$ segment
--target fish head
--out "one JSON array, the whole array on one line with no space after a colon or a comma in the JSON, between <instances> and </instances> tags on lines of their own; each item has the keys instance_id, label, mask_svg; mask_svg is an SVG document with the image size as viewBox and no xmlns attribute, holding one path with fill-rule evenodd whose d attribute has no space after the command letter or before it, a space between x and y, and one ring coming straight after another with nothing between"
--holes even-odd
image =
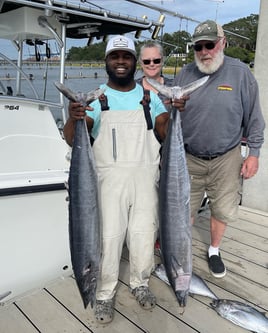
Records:
<instances>
[{"instance_id":1,"label":"fish head","mask_svg":"<svg viewBox=\"0 0 268 333\"><path fill-rule=\"evenodd\" d=\"M176 297L178 302L181 307L185 307L187 303L188 294L189 290L176 290L175 293Z\"/></svg>"},{"instance_id":2,"label":"fish head","mask_svg":"<svg viewBox=\"0 0 268 333\"><path fill-rule=\"evenodd\" d=\"M169 279L169 280L171 284L172 285L176 295L176 297L180 306L185 307L190 288L191 274L184 272L183 268L180 262L178 262L176 258L172 255L170 259L171 267Z\"/></svg>"},{"instance_id":3,"label":"fish head","mask_svg":"<svg viewBox=\"0 0 268 333\"><path fill-rule=\"evenodd\" d=\"M94 265L90 267L85 269L82 275L81 275L76 278L79 289L83 302L85 308L85 310L90 302L91 308L93 308L96 297L97 279L99 272L98 267Z\"/></svg>"},{"instance_id":4,"label":"fish head","mask_svg":"<svg viewBox=\"0 0 268 333\"><path fill-rule=\"evenodd\" d=\"M225 317L230 313L231 309L231 305L229 301L225 299L216 299L211 303L212 309L213 307L215 311L223 317Z\"/></svg>"}]
</instances>

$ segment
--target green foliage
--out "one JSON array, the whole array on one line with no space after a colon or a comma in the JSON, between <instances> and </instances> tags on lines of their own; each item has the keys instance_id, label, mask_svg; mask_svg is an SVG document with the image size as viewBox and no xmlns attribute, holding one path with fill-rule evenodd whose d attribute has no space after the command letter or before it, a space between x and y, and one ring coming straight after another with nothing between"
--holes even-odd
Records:
<instances>
[{"instance_id":1,"label":"green foliage","mask_svg":"<svg viewBox=\"0 0 268 333\"><path fill-rule=\"evenodd\" d=\"M244 39L236 35L233 35L229 33L226 33L227 38L229 46L233 47L237 47L252 51L255 51L256 41L257 36L258 20L259 16L255 14L251 14L251 15L245 18L242 18L224 25L223 29L232 33L241 35L249 39Z\"/></svg>"},{"instance_id":2,"label":"green foliage","mask_svg":"<svg viewBox=\"0 0 268 333\"><path fill-rule=\"evenodd\" d=\"M255 14L251 14L250 16L243 18L237 20L224 25L223 26L227 40L227 46L225 50L225 54L235 58L238 58L242 61L248 63L254 60L254 53L256 44L258 21L259 16ZM165 65L170 66L181 66L194 60L193 50L187 48L187 43L191 43L191 34L185 31L177 31L170 34L166 32L163 36L160 43L162 43L166 60L165 61ZM103 61L105 51L106 43L100 42L89 46L81 47L72 47L69 51L67 58L68 61ZM138 53L143 42L136 42L136 48ZM187 53L187 58L180 56ZM248 39L241 38L239 35L246 37ZM175 54L179 54L179 57L174 57Z\"/></svg>"},{"instance_id":3,"label":"green foliage","mask_svg":"<svg viewBox=\"0 0 268 333\"><path fill-rule=\"evenodd\" d=\"M251 63L249 62L254 61L254 52L250 52L249 50L239 47L229 47L225 49L225 54L231 57L237 58L246 63Z\"/></svg>"},{"instance_id":4,"label":"green foliage","mask_svg":"<svg viewBox=\"0 0 268 333\"><path fill-rule=\"evenodd\" d=\"M106 43L102 42L101 43L97 43L93 45L82 47L71 47L69 51L66 60L69 61L104 61L104 55L105 51Z\"/></svg>"}]
</instances>

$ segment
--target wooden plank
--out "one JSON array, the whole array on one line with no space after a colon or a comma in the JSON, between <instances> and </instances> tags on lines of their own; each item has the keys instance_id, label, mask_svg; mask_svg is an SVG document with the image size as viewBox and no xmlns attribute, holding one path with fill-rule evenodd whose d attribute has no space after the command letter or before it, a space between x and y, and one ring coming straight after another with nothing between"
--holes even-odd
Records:
<instances>
[{"instance_id":1,"label":"wooden plank","mask_svg":"<svg viewBox=\"0 0 268 333\"><path fill-rule=\"evenodd\" d=\"M204 278L203 279L204 281L211 290L216 294L219 299L229 299L242 302L242 303L247 304L253 307L257 310L261 312L263 312L264 309L255 305L254 303L250 302L250 300L246 300L233 293L226 290ZM205 306L207 305L207 306L211 307L211 299L207 297L196 295L190 295L190 300L192 298L201 303ZM154 276L151 280L151 286L154 278L159 279L159 280L162 284L162 286L157 289L164 291L162 288L166 284L163 282L158 278ZM210 318L205 314L204 313L204 318L208 319L210 323ZM188 311L188 306L187 304L186 311ZM212 281L213 279L212 280L210 275L209 277ZM198 314L200 311L199 309ZM212 319L213 320L216 318ZM216 327L218 326L217 324Z\"/></svg>"},{"instance_id":2,"label":"wooden plank","mask_svg":"<svg viewBox=\"0 0 268 333\"><path fill-rule=\"evenodd\" d=\"M120 283L116 296L116 309L132 320L139 327L143 328L144 332L172 332L172 333L177 331L187 333L191 333L196 332L188 324L171 314L161 307L157 306L153 309L149 310L145 310L138 304L133 296L129 292L127 284ZM121 267L125 265L125 263L128 268L128 263L124 262Z\"/></svg>"},{"instance_id":3,"label":"wooden plank","mask_svg":"<svg viewBox=\"0 0 268 333\"><path fill-rule=\"evenodd\" d=\"M64 303L64 305L84 322L89 320L87 319L90 315L90 328L95 332L102 332L102 330L112 332L157 332L157 327L162 329L158 332L166 331L167 327L169 332L173 332L180 328L186 333L191 333L194 331L183 323L179 322L167 313L164 313L159 307L148 311L141 308L137 303L134 297L130 293L127 286L119 283L115 304L115 316L113 322L104 326L97 324L94 318L93 311L89 310L85 318L85 310L82 308L80 296L78 294L74 281L67 280L64 284L58 284L54 286L50 286L49 291L59 300ZM128 265L123 265L121 268L122 273L124 269L128 269ZM68 295L66 298L66 286L68 290ZM72 297L69 296L71 292Z\"/></svg>"},{"instance_id":4,"label":"wooden plank","mask_svg":"<svg viewBox=\"0 0 268 333\"><path fill-rule=\"evenodd\" d=\"M70 278L64 281L60 281L56 284L49 286L48 291L60 302L76 317L93 332L107 332L111 333L120 332L139 333L144 331L138 327L122 315L119 311L115 311L114 319L111 324L106 325L102 325L98 323L95 319L93 310L89 307L86 311L83 306L81 298L79 293L74 279Z\"/></svg>"},{"instance_id":5,"label":"wooden plank","mask_svg":"<svg viewBox=\"0 0 268 333\"><path fill-rule=\"evenodd\" d=\"M268 219L267 221L267 225L258 225L258 224L251 221L245 220L247 219L244 220L240 218L239 221L228 225L232 228L237 229L246 233L246 232L250 234L258 236L264 239L265 240L266 238L266 243L267 245L268 231Z\"/></svg>"},{"instance_id":6,"label":"wooden plank","mask_svg":"<svg viewBox=\"0 0 268 333\"><path fill-rule=\"evenodd\" d=\"M268 213L263 211L256 210L242 206L239 206L238 215L239 218L237 222L234 223L240 222L238 221L241 220L246 220L255 224L258 226L263 226L268 227ZM199 214L201 216L209 218L210 216L210 212L209 207L205 207Z\"/></svg>"},{"instance_id":7,"label":"wooden plank","mask_svg":"<svg viewBox=\"0 0 268 333\"><path fill-rule=\"evenodd\" d=\"M225 251L225 252L233 254L239 258L263 267L267 267L268 261L267 257L268 249L268 244L264 243L260 237L255 236L250 236L251 240L250 241L251 244L249 245L245 243L249 237L242 232L239 234L236 230L233 234L237 233L237 235L231 236L230 235L232 231L226 231L225 236L223 237L220 248L221 252ZM210 232L209 230L194 226L192 230L193 240L193 244L197 245L198 242L202 242L205 246L204 248L206 252L210 243ZM239 237L239 242L236 237L236 236Z\"/></svg>"},{"instance_id":8,"label":"wooden plank","mask_svg":"<svg viewBox=\"0 0 268 333\"><path fill-rule=\"evenodd\" d=\"M0 332L3 333L37 333L38 331L32 324L18 309L14 304L9 304L9 305L1 307L0 310Z\"/></svg>"},{"instance_id":9,"label":"wooden plank","mask_svg":"<svg viewBox=\"0 0 268 333\"><path fill-rule=\"evenodd\" d=\"M268 287L267 270L266 268L255 264L254 262L250 262L236 255L231 253L231 251L223 246L221 251L223 260L226 264L227 270L244 277L250 280L255 282L255 283L267 288ZM201 258L205 261L202 264L204 269L208 271L207 256L207 247L201 242L193 240L193 249L194 247L193 254L197 257Z\"/></svg>"},{"instance_id":10,"label":"wooden plank","mask_svg":"<svg viewBox=\"0 0 268 333\"><path fill-rule=\"evenodd\" d=\"M260 236L262 239L266 239L267 241L268 235L268 217L261 215L254 215L245 213L243 214L239 213L239 218L236 222L232 223L229 223L228 226L227 230L232 228L237 229L240 231L242 231L250 233L254 235ZM209 227L210 216L210 212L208 209L199 213L196 223L197 226L200 222L200 224L205 225L208 229Z\"/></svg>"},{"instance_id":11,"label":"wooden plank","mask_svg":"<svg viewBox=\"0 0 268 333\"><path fill-rule=\"evenodd\" d=\"M184 329L186 328L180 329L182 324L193 332L211 333L211 327L217 327L217 333L226 333L227 331L231 333L239 333L245 332L231 323L219 317L209 304L210 300L205 297L207 303L202 303L197 299L190 297L188 299L187 305L183 314L182 313L183 310L179 306L172 289L156 277L152 276L150 280L150 288L157 298L157 307L161 307L162 313L158 312L158 316L154 320L155 330L149 329L148 332L165 332L172 333L177 331L180 332L189 332ZM166 315L172 315L177 321L177 329L169 329L170 319ZM129 277L126 269L122 269L121 272L125 272L124 274L120 273L120 279L122 279L127 285ZM128 266L128 262L122 259L121 266ZM163 329L160 323L164 321L165 325ZM151 320L153 319L147 316L147 320ZM147 330L150 326L146 326ZM144 321L146 320L144 316Z\"/></svg>"},{"instance_id":12,"label":"wooden plank","mask_svg":"<svg viewBox=\"0 0 268 333\"><path fill-rule=\"evenodd\" d=\"M77 332L85 333L90 331L87 325L82 323L71 313L60 304L43 289L16 302L18 306L27 316L41 332L51 333L60 332L70 333ZM69 294L66 288L65 290L66 294Z\"/></svg>"},{"instance_id":13,"label":"wooden plank","mask_svg":"<svg viewBox=\"0 0 268 333\"><path fill-rule=\"evenodd\" d=\"M115 317L113 322L108 325L100 325L95 321L92 309L85 310L75 282L72 278L57 281L46 288L17 300L15 304L10 304L0 308L0 332L7 333L19 332L23 333L88 332L120 332L137 333L144 332L157 333L164 332L171 333L176 332L191 333L195 332L210 333L216 329L218 333L242 333L244 330L217 315L210 305L211 300L201 296L189 297L187 306L183 315L171 288L154 276L150 279L150 286L157 298L157 307L148 311L142 310L128 290L129 272L129 262L123 258L120 268L120 277L121 281L118 285L115 307ZM209 273L206 255L209 242L209 217L207 212L201 212L200 219L193 228L193 270L204 279L219 298L239 300L256 307L259 311L268 311L268 293L267 258L268 246L266 233L268 220L265 215L241 209L239 222L228 226L221 248L222 255L227 267L227 275L221 279L216 279ZM128 258L128 251L124 247L123 254L124 258ZM156 255L156 262L160 262L160 258Z\"/></svg>"},{"instance_id":14,"label":"wooden plank","mask_svg":"<svg viewBox=\"0 0 268 333\"><path fill-rule=\"evenodd\" d=\"M254 223L258 225L262 225L268 227L268 213L262 211L256 210L242 206L240 206L239 209L239 215L240 219L247 220Z\"/></svg>"},{"instance_id":15,"label":"wooden plank","mask_svg":"<svg viewBox=\"0 0 268 333\"><path fill-rule=\"evenodd\" d=\"M248 275L248 277L243 276L232 271L234 265L230 257L224 258L226 263L227 269L227 273L225 277L220 279L214 278L209 272L207 268L207 264L206 259L195 256L193 258L193 270L204 279L210 281L215 285L232 294L238 296L246 301L256 305L263 309L263 310L268 311L268 290L266 286L260 284L254 280L255 275ZM263 267L260 273L263 280L267 279L267 272Z\"/></svg>"},{"instance_id":16,"label":"wooden plank","mask_svg":"<svg viewBox=\"0 0 268 333\"><path fill-rule=\"evenodd\" d=\"M231 224L227 226L224 238L237 241L237 242L242 243L249 247L255 248L265 252L265 255L268 251L268 228L264 226L260 226L247 221L242 221L240 220L235 223ZM209 231L210 233L209 216L207 212L201 213L198 217L198 219L193 228L199 230L201 229ZM207 244L210 240L210 236L209 232L205 239ZM268 224L268 218L267 220L267 226ZM265 265L265 267L267 263L267 259Z\"/></svg>"}]
</instances>

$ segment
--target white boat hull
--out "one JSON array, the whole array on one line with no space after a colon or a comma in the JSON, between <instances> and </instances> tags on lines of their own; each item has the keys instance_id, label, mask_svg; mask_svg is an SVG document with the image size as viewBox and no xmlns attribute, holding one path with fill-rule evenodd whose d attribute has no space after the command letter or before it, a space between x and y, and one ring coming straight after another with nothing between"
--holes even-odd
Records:
<instances>
[{"instance_id":1,"label":"white boat hull","mask_svg":"<svg viewBox=\"0 0 268 333\"><path fill-rule=\"evenodd\" d=\"M69 163L67 157L69 149L59 132L48 106L43 102L1 96L0 103L0 154L1 158L0 169L0 226L1 230L0 251L1 274L0 285L0 302L4 303L37 288L43 287L50 281L62 276L72 274L69 248L68 223L68 203L66 199L68 195L65 185L68 179Z\"/></svg>"},{"instance_id":2,"label":"white boat hull","mask_svg":"<svg viewBox=\"0 0 268 333\"><path fill-rule=\"evenodd\" d=\"M0 220L1 230L0 253L1 272L0 287L0 294L8 294L1 302L6 302L35 289L44 287L47 283L59 277L71 274L71 265L69 253L67 200L66 202L67 191L63 190L55 191L0 197Z\"/></svg>"}]
</instances>

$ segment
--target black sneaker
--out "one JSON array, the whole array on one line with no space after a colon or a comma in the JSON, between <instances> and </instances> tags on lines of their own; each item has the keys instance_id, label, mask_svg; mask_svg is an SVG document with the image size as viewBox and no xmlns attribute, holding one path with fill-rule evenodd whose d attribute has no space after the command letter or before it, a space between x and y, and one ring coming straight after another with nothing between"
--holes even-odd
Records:
<instances>
[{"instance_id":1,"label":"black sneaker","mask_svg":"<svg viewBox=\"0 0 268 333\"><path fill-rule=\"evenodd\" d=\"M225 276L226 274L226 269L219 252L219 255L213 255L210 257L208 257L208 263L210 271L213 276L217 278L221 278Z\"/></svg>"}]
</instances>

